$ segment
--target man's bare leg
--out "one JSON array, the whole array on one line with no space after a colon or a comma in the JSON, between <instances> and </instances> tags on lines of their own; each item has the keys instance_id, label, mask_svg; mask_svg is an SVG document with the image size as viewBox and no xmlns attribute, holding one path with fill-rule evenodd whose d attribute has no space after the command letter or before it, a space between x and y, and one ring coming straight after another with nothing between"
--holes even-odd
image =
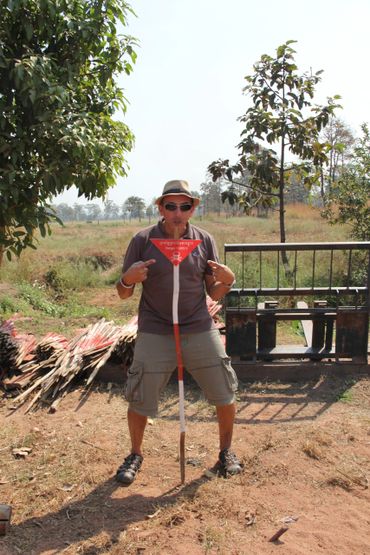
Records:
<instances>
[{"instance_id":1,"label":"man's bare leg","mask_svg":"<svg viewBox=\"0 0 370 555\"><path fill-rule=\"evenodd\" d=\"M131 441L131 454L127 456L122 464L118 469L116 475L116 480L122 484L120 485L129 486L135 480L137 473L140 470L143 459L142 450L141 448L145 429L147 421L147 417L130 410L129 409L127 414L128 420L128 424Z\"/></svg>"},{"instance_id":2,"label":"man's bare leg","mask_svg":"<svg viewBox=\"0 0 370 555\"><path fill-rule=\"evenodd\" d=\"M131 452L138 455L143 456L142 451L142 445L144 434L145 429L147 422L147 417L130 410L128 410L127 414L129 431L131 440Z\"/></svg>"},{"instance_id":3,"label":"man's bare leg","mask_svg":"<svg viewBox=\"0 0 370 555\"><path fill-rule=\"evenodd\" d=\"M236 410L235 403L233 403L228 405L216 406L216 410L219 428L220 452L224 449L228 449L231 447L233 432L233 428Z\"/></svg>"},{"instance_id":4,"label":"man's bare leg","mask_svg":"<svg viewBox=\"0 0 370 555\"><path fill-rule=\"evenodd\" d=\"M218 466L220 472L226 477L232 475L239 474L242 470L242 466L234 453L230 449L232 441L234 423L236 410L235 403L227 405L217 406L216 409L219 427L220 450Z\"/></svg>"}]
</instances>

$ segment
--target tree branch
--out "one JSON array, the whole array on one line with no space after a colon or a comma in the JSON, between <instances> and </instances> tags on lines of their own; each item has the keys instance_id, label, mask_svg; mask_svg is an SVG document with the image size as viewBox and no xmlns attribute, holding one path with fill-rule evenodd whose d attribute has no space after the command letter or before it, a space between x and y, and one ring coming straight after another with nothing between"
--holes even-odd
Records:
<instances>
[{"instance_id":1,"label":"tree branch","mask_svg":"<svg viewBox=\"0 0 370 555\"><path fill-rule=\"evenodd\" d=\"M281 100L283 100L283 97L269 85L269 83L267 82L265 77L263 77L263 80L268 89L272 92Z\"/></svg>"},{"instance_id":2,"label":"tree branch","mask_svg":"<svg viewBox=\"0 0 370 555\"><path fill-rule=\"evenodd\" d=\"M239 183L231 179L228 179L228 181L235 185L242 187L244 187L250 189L259 193L262 195L274 197L279 197L279 194L270 192L270 193L249 185L241 183Z\"/></svg>"}]
</instances>

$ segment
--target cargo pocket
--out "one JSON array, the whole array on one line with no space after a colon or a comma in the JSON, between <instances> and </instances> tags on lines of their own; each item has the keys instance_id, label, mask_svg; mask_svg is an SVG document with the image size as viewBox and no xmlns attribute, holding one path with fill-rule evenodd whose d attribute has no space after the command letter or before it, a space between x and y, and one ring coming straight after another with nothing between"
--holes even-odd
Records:
<instances>
[{"instance_id":1,"label":"cargo pocket","mask_svg":"<svg viewBox=\"0 0 370 555\"><path fill-rule=\"evenodd\" d=\"M124 390L124 396L128 402L143 402L143 381L142 381L144 369L144 364L140 362L135 362L127 372L127 378Z\"/></svg>"},{"instance_id":2,"label":"cargo pocket","mask_svg":"<svg viewBox=\"0 0 370 555\"><path fill-rule=\"evenodd\" d=\"M231 364L231 360L230 357L224 357L226 358L222 358L222 364L225 374L226 382L230 390L230 391L235 392L238 390L238 379L234 370Z\"/></svg>"}]
</instances>

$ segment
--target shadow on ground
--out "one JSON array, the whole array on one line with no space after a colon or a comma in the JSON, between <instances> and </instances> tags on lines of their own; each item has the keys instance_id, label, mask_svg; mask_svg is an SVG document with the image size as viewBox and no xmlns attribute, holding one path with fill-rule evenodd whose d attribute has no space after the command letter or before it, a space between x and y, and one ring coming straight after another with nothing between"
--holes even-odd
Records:
<instances>
[{"instance_id":1,"label":"shadow on ground","mask_svg":"<svg viewBox=\"0 0 370 555\"><path fill-rule=\"evenodd\" d=\"M343 378L323 375L316 379L307 381L290 383L270 382L248 383L240 381L237 406L236 424L272 424L288 422L313 421L328 410L332 405L343 397L359 380L363 379L363 374L354 373ZM215 417L210 411L200 390L189 377L185 389L186 400L192 413L186 415L188 421L208 420ZM176 384L172 382L169 386L162 403L161 418L168 420L178 420L176 408L178 403Z\"/></svg>"},{"instance_id":2,"label":"shadow on ground","mask_svg":"<svg viewBox=\"0 0 370 555\"><path fill-rule=\"evenodd\" d=\"M126 530L129 525L147 519L149 515L160 509L173 505L181 498L193 498L198 488L209 479L204 476L183 486L178 486L158 496L146 496L121 487L112 478L101 484L85 497L78 501L64 505L60 510L40 517L28 519L17 525L12 526L10 535L0 541L0 554L25 553L21 545L27 545L27 555L38 555L45 552L58 554L68 547L94 537L103 531L110 535L110 545L118 543L120 534ZM93 546L84 548L84 555L96 555L107 552L109 542L105 542L103 547ZM115 497L116 492L120 497Z\"/></svg>"}]
</instances>

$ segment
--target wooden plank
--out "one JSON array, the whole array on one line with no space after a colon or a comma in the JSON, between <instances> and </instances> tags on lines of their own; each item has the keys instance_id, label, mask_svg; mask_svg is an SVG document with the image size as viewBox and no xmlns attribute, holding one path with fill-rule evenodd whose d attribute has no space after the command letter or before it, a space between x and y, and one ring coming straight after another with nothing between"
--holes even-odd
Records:
<instances>
[{"instance_id":1,"label":"wooden plank","mask_svg":"<svg viewBox=\"0 0 370 555\"><path fill-rule=\"evenodd\" d=\"M335 354L334 350L328 351L323 348L321 349L317 349L310 347L302 347L298 345L281 345L283 346L278 346L272 349L262 349L257 352L257 358L264 358L268 357L272 359L277 359L286 357L291 358L309 358L313 356L316 358L334 358Z\"/></svg>"},{"instance_id":2,"label":"wooden plank","mask_svg":"<svg viewBox=\"0 0 370 555\"><path fill-rule=\"evenodd\" d=\"M277 320L311 320L315 317L322 317L322 318L335 320L337 314L333 312L328 313L326 312L314 312L313 308L311 312L284 312L262 311L257 311L257 318L264 318L273 317Z\"/></svg>"},{"instance_id":3,"label":"wooden plank","mask_svg":"<svg viewBox=\"0 0 370 555\"><path fill-rule=\"evenodd\" d=\"M257 316L260 317L272 317L279 319L302 319L300 318L310 319L314 316L321 316L327 319L335 319L337 314L337 308L329 308L325 310L321 308L316 309L312 308L304 309L298 309L298 307L293 309L271 308L261 308L262 303L258 303ZM248 313L253 309L245 307L233 308L228 307L226 310L226 314L243 314ZM358 308L357 312L367 312L366 307Z\"/></svg>"},{"instance_id":4,"label":"wooden plank","mask_svg":"<svg viewBox=\"0 0 370 555\"><path fill-rule=\"evenodd\" d=\"M306 346L311 347L312 342L312 338L313 324L312 320L305 320L300 318L300 320L303 330L305 338L306 344ZM297 308L302 309L307 309L308 307L307 303L304 301L298 301L296 304Z\"/></svg>"},{"instance_id":5,"label":"wooden plank","mask_svg":"<svg viewBox=\"0 0 370 555\"><path fill-rule=\"evenodd\" d=\"M356 375L370 377L370 364L355 364L352 362L332 362L323 360L319 362L308 360L290 360L267 362L262 361L250 362L232 359L232 365L239 379L246 382L269 380L286 382L290 384L293 382L305 382L310 379L320 379L323 375L328 376L336 376L340 377Z\"/></svg>"}]
</instances>

